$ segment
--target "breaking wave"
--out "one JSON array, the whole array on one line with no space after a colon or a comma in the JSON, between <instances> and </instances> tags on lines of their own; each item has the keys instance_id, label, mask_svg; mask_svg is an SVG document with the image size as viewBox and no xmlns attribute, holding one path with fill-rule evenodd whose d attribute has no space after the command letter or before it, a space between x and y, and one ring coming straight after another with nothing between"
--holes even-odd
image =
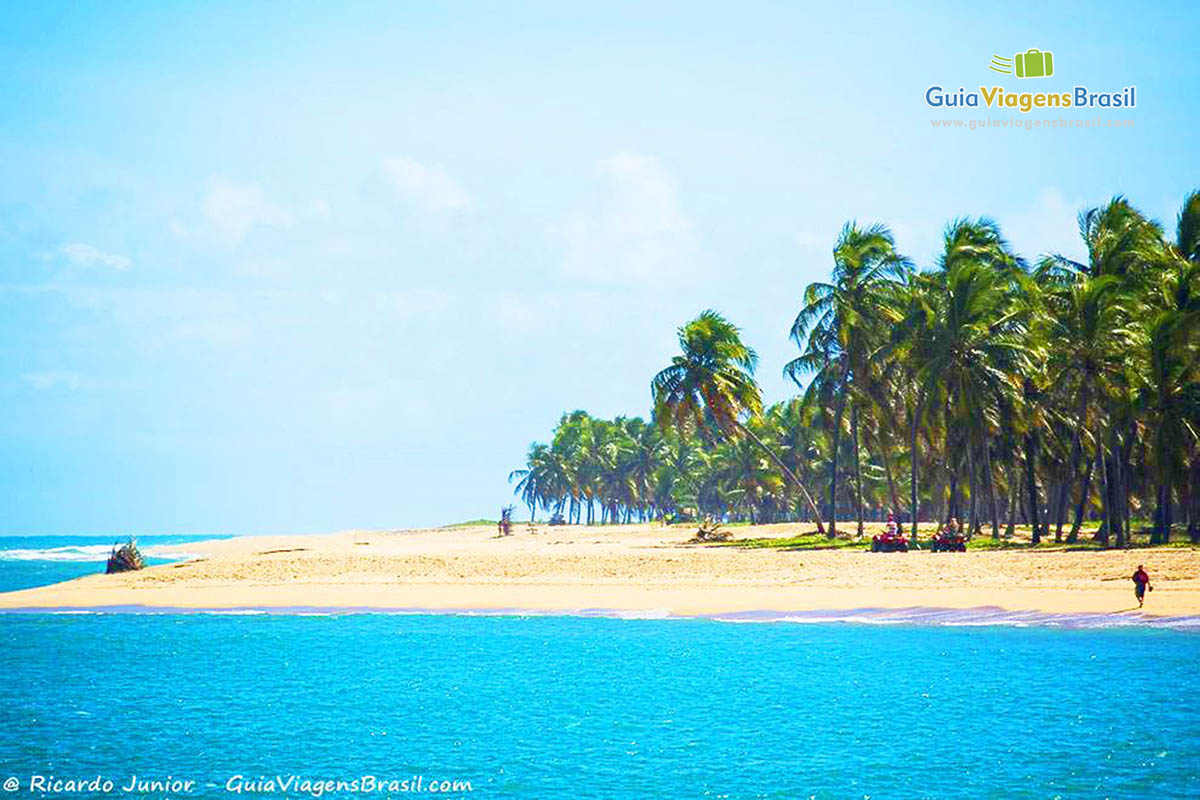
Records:
<instances>
[{"instance_id":1,"label":"breaking wave","mask_svg":"<svg viewBox=\"0 0 1200 800\"><path fill-rule=\"evenodd\" d=\"M102 562L106 561L112 549L112 544L79 544L40 548L26 548L0 549L0 561L41 561L64 562ZM142 554L150 558L172 561L184 560L194 558L194 554L179 549L179 545L139 545Z\"/></svg>"}]
</instances>

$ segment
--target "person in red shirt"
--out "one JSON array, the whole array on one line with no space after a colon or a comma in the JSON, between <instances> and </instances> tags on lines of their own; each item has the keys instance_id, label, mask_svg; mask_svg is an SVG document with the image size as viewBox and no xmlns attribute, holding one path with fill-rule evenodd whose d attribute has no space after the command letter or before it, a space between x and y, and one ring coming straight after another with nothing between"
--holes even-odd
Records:
<instances>
[{"instance_id":1,"label":"person in red shirt","mask_svg":"<svg viewBox=\"0 0 1200 800\"><path fill-rule=\"evenodd\" d=\"M1138 565L1137 571L1132 575L1132 579L1135 584L1135 595L1141 608L1144 602L1145 593L1148 588L1152 591L1149 575L1145 570L1143 565Z\"/></svg>"}]
</instances>

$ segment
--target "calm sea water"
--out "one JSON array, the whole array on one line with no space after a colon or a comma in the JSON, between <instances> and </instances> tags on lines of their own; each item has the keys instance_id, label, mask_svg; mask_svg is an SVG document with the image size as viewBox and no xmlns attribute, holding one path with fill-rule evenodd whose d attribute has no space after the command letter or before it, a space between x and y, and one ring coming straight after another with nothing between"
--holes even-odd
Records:
<instances>
[{"instance_id":1,"label":"calm sea water","mask_svg":"<svg viewBox=\"0 0 1200 800\"><path fill-rule=\"evenodd\" d=\"M133 775L195 779L195 789L170 796L283 798L313 796L302 791L231 794L226 787L234 775L348 781L364 775L398 779L469 780L473 791L455 796L551 798L639 798L1200 797L1200 703L1195 681L1200 635L1166 629L1067 630L1007 627L872 626L857 624L737 624L698 620L373 615L301 616L0 614L0 777L19 776L25 798L30 774L111 779L118 787Z\"/></svg>"},{"instance_id":2,"label":"calm sea water","mask_svg":"<svg viewBox=\"0 0 1200 800\"><path fill-rule=\"evenodd\" d=\"M106 561L116 538L111 536L0 536L0 592L11 591L60 582L104 571ZM138 537L137 541L149 564L163 564L188 558L186 544L200 539L225 538L229 537L192 535L188 536L152 536Z\"/></svg>"}]
</instances>

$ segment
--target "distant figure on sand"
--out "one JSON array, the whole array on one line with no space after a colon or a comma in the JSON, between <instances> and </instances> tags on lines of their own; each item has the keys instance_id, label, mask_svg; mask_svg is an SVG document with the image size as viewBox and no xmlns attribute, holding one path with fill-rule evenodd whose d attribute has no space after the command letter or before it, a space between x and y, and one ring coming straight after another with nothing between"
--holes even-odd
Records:
<instances>
[{"instance_id":1,"label":"distant figure on sand","mask_svg":"<svg viewBox=\"0 0 1200 800\"><path fill-rule=\"evenodd\" d=\"M899 533L899 527L893 512L889 511L887 515L886 532L887 536L894 537Z\"/></svg>"},{"instance_id":2,"label":"distant figure on sand","mask_svg":"<svg viewBox=\"0 0 1200 800\"><path fill-rule=\"evenodd\" d=\"M1150 578L1143 565L1138 565L1137 571L1132 575L1132 579L1135 584L1135 594L1140 608L1143 606L1145 594L1147 589L1154 590L1150 583Z\"/></svg>"}]
</instances>

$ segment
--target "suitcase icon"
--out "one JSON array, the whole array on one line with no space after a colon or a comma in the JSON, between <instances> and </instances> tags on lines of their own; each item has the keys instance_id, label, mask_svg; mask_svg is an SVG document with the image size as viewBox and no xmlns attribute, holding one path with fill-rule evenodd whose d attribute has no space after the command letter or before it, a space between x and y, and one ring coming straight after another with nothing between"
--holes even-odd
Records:
<instances>
[{"instance_id":1,"label":"suitcase icon","mask_svg":"<svg viewBox=\"0 0 1200 800\"><path fill-rule=\"evenodd\" d=\"M1049 51L1041 51L1035 48L1031 48L1024 53L1015 54L1015 73L1018 78L1025 78L1048 77L1053 75L1053 54Z\"/></svg>"}]
</instances>

